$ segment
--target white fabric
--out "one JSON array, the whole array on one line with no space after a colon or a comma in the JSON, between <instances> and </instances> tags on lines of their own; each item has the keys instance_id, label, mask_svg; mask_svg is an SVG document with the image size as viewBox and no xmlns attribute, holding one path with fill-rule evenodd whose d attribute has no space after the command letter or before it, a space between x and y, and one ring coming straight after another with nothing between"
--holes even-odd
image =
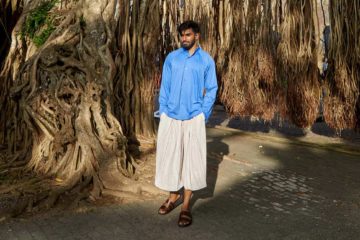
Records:
<instances>
[{"instance_id":1,"label":"white fabric","mask_svg":"<svg viewBox=\"0 0 360 240\"><path fill-rule=\"evenodd\" d=\"M203 112L190 120L178 120L169 118L165 113L161 114L157 140L155 185L159 188L168 191L178 191L183 187L186 189L194 191L206 187L206 141L205 118Z\"/></svg>"}]
</instances>

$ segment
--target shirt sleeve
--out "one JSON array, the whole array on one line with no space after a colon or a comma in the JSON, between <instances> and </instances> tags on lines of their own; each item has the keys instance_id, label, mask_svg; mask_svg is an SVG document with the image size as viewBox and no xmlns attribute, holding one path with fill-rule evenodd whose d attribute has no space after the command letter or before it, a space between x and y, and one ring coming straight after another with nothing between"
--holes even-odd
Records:
<instances>
[{"instance_id":1,"label":"shirt sleeve","mask_svg":"<svg viewBox=\"0 0 360 240\"><path fill-rule=\"evenodd\" d=\"M162 76L161 81L160 91L159 98L159 113L160 115L165 112L166 114L167 110L167 106L169 95L170 90L171 70L171 66L169 60L169 58L167 57L163 66Z\"/></svg>"},{"instance_id":2,"label":"shirt sleeve","mask_svg":"<svg viewBox=\"0 0 360 240\"><path fill-rule=\"evenodd\" d=\"M213 59L212 58L206 70L205 75L205 94L202 107L203 114L204 112L206 123L212 111L213 105L215 101L218 87L217 83L216 70L215 63Z\"/></svg>"}]
</instances>

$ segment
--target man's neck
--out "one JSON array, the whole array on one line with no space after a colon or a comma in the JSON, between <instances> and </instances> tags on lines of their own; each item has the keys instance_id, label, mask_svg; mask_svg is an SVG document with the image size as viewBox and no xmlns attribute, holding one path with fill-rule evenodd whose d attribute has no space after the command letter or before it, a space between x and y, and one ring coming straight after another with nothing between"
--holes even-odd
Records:
<instances>
[{"instance_id":1,"label":"man's neck","mask_svg":"<svg viewBox=\"0 0 360 240\"><path fill-rule=\"evenodd\" d=\"M199 47L197 43L193 45L192 48L191 48L188 50L189 54L189 56L192 56L197 48Z\"/></svg>"}]
</instances>

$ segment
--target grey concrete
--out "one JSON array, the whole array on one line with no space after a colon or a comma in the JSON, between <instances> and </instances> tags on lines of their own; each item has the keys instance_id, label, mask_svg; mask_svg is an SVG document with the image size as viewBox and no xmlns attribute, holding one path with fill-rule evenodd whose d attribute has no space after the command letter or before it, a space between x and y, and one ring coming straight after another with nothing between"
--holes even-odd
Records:
<instances>
[{"instance_id":1,"label":"grey concrete","mask_svg":"<svg viewBox=\"0 0 360 240\"><path fill-rule=\"evenodd\" d=\"M292 138L273 136L269 137L264 134L248 133L212 128L208 128L208 189L197 192L192 199L194 223L188 228L182 229L177 226L179 207L167 216L157 215L158 206L164 201L164 196L156 196L152 200L98 208L93 211L81 213L66 212L54 215L38 216L23 220L17 219L0 224L0 239L149 239L307 239L359 239L360 233L360 157L359 153L347 154L329 149L297 144Z\"/></svg>"}]
</instances>

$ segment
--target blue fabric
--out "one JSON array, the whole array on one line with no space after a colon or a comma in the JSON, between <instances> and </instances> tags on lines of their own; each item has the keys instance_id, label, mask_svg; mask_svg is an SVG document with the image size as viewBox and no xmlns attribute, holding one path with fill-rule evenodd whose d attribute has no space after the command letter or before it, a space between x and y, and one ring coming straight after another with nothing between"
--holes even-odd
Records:
<instances>
[{"instance_id":1,"label":"blue fabric","mask_svg":"<svg viewBox=\"0 0 360 240\"><path fill-rule=\"evenodd\" d=\"M199 47L195 51L193 55L190 56L188 51L184 48L180 48L170 53L166 58L163 68L162 79L159 98L159 114L165 113L168 117L179 120L188 120L202 113L204 113L206 121L207 121L211 113L214 102L216 98L216 93L218 88L217 83L215 63L211 56Z\"/></svg>"}]
</instances>

